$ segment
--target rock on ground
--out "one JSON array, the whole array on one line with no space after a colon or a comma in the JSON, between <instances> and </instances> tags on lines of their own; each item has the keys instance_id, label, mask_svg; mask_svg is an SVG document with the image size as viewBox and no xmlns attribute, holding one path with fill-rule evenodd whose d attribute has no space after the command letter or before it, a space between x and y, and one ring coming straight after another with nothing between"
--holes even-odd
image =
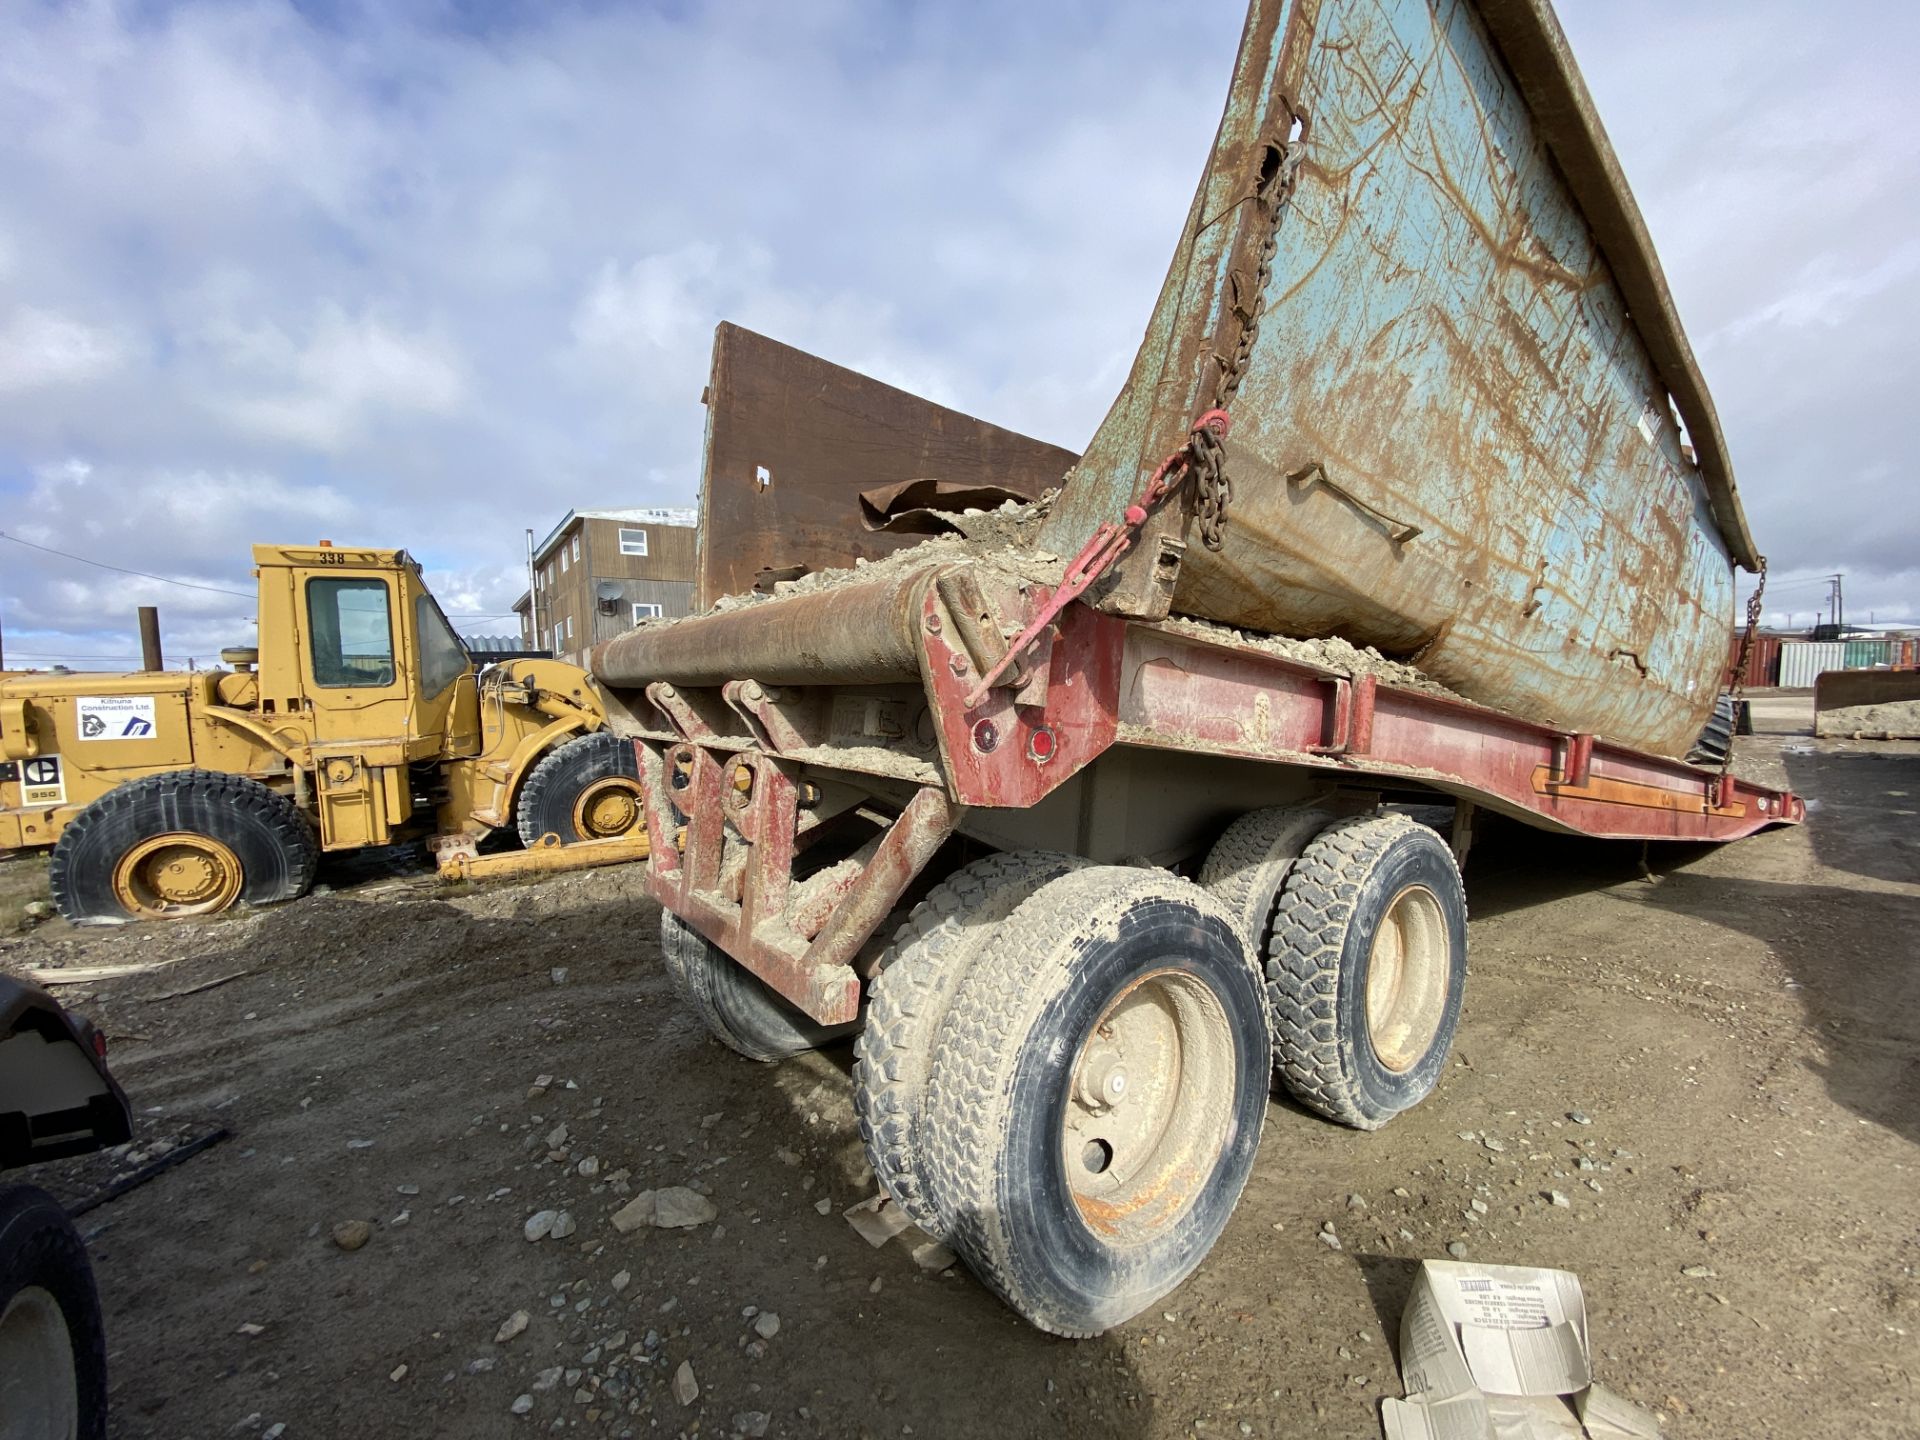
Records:
<instances>
[{"instance_id":1,"label":"rock on ground","mask_svg":"<svg viewBox=\"0 0 1920 1440\"><path fill-rule=\"evenodd\" d=\"M718 1209L710 1199L686 1187L676 1186L658 1190L641 1192L612 1216L612 1222L617 1232L626 1233L649 1226L660 1228L688 1228L710 1222L718 1216Z\"/></svg>"},{"instance_id":2,"label":"rock on ground","mask_svg":"<svg viewBox=\"0 0 1920 1440\"><path fill-rule=\"evenodd\" d=\"M371 1223L365 1220L349 1220L335 1225L331 1231L333 1243L343 1251L356 1251L365 1246L372 1237L373 1229Z\"/></svg>"},{"instance_id":3,"label":"rock on ground","mask_svg":"<svg viewBox=\"0 0 1920 1440\"><path fill-rule=\"evenodd\" d=\"M672 1392L676 1400L684 1407L692 1404L700 1395L700 1388L690 1361L682 1361L675 1373L672 1383Z\"/></svg>"}]
</instances>

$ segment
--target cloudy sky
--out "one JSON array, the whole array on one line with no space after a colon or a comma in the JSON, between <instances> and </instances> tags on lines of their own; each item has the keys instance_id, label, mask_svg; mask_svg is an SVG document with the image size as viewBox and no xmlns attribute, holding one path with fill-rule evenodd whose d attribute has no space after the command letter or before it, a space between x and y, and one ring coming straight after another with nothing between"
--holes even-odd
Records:
<instances>
[{"instance_id":1,"label":"cloudy sky","mask_svg":"<svg viewBox=\"0 0 1920 1440\"><path fill-rule=\"evenodd\" d=\"M249 640L249 542L319 538L408 546L465 630L506 629L528 525L543 532L571 506L689 504L696 484L711 328L728 318L970 412L1077 449L1092 432L1130 362L1216 124L1242 14L1239 2L1145 4L1133 0L615 4L522 0L136 0L73 4L11 0L0 11L0 530L18 540L210 588L188 589L92 567L0 539L0 613L9 661L111 668L135 657L133 608L158 603L173 657ZM1825 593L1814 573L1844 570L1849 616L1920 618L1920 532L1909 469L1920 431L1910 350L1920 303L1920 105L1906 75L1920 32L1914 7L1835 3L1815 25L1789 0L1562 0L1561 14L1647 217L1722 414L1754 529L1774 560L1775 619L1806 618Z\"/></svg>"}]
</instances>

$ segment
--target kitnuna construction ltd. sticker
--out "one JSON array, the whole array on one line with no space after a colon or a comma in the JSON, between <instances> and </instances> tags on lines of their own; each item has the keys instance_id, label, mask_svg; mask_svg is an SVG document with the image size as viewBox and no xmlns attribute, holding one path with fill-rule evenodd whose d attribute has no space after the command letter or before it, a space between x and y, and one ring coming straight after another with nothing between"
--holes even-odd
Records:
<instances>
[{"instance_id":1,"label":"kitnuna construction ltd. sticker","mask_svg":"<svg viewBox=\"0 0 1920 1440\"><path fill-rule=\"evenodd\" d=\"M133 740L154 738L156 731L156 703L153 696L127 696L81 697L76 700L79 738L83 740Z\"/></svg>"}]
</instances>

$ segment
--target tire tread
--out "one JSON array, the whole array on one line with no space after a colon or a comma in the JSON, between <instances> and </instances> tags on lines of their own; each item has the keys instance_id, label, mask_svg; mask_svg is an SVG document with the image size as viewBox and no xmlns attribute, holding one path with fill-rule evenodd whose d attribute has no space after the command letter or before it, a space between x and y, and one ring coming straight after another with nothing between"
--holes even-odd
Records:
<instances>
[{"instance_id":1,"label":"tire tread","mask_svg":"<svg viewBox=\"0 0 1920 1440\"><path fill-rule=\"evenodd\" d=\"M856 1118L866 1154L882 1188L925 1232L943 1239L946 1226L928 1191L921 1151L923 1117L933 1053L955 989L975 956L992 941L993 933L1038 885L1090 862L1056 851L999 852L966 865L936 886L895 931L870 990L867 1024L855 1046L853 1093Z\"/></svg>"},{"instance_id":2,"label":"tire tread","mask_svg":"<svg viewBox=\"0 0 1920 1440\"><path fill-rule=\"evenodd\" d=\"M1079 957L1075 940L1098 927L1115 924L1135 905L1176 899L1232 920L1200 887L1165 872L1092 865L1057 878L1036 891L1012 912L960 987L944 1024L929 1083L924 1165L948 1222L949 1240L979 1278L1039 1329L1073 1339L1099 1334L1045 1308L1017 1271L1008 1241L996 1225L1002 1137L1007 1128L1015 1070L1035 1016Z\"/></svg>"},{"instance_id":3,"label":"tire tread","mask_svg":"<svg viewBox=\"0 0 1920 1440\"><path fill-rule=\"evenodd\" d=\"M570 811L572 794L561 794L587 782L617 774L638 778L638 763L631 742L605 729L567 739L539 759L523 783L513 806L514 826L523 845L533 847L555 826L542 818L557 799ZM584 838L560 831L564 843Z\"/></svg>"},{"instance_id":4,"label":"tire tread","mask_svg":"<svg viewBox=\"0 0 1920 1440\"><path fill-rule=\"evenodd\" d=\"M1252 954L1258 956L1265 949L1266 933L1286 877L1315 832L1332 823L1334 816L1323 810L1312 808L1273 807L1247 812L1231 822L1208 852L1197 882L1233 913Z\"/></svg>"},{"instance_id":5,"label":"tire tread","mask_svg":"<svg viewBox=\"0 0 1920 1440\"><path fill-rule=\"evenodd\" d=\"M98 861L82 855L92 837L125 822L137 822L144 811L155 811L158 824L191 830L228 843L234 816L246 817L261 826L283 859L282 874L271 885L261 876L246 874L240 899L255 906L297 898L311 886L318 867L319 847L311 826L289 798L248 777L225 772L186 769L139 777L116 787L85 807L62 831L49 860L48 883L60 912L71 921L125 919L124 913L102 912L91 905L81 890L93 876L81 872ZM208 807L208 817L181 821L182 809L197 809L202 802Z\"/></svg>"},{"instance_id":6,"label":"tire tread","mask_svg":"<svg viewBox=\"0 0 1920 1440\"><path fill-rule=\"evenodd\" d=\"M849 1027L820 1025L778 999L770 989L672 911L662 908L661 945L664 965L678 996L720 1043L749 1059L769 1064L815 1049L844 1035Z\"/></svg>"},{"instance_id":7,"label":"tire tread","mask_svg":"<svg viewBox=\"0 0 1920 1440\"><path fill-rule=\"evenodd\" d=\"M1392 1117L1367 1106L1351 1081L1351 1065L1343 1050L1338 1021L1338 993L1344 944L1361 886L1390 844L1423 827L1406 815L1391 813L1352 817L1326 828L1296 861L1284 886L1265 965L1277 1071L1295 1099L1329 1118L1360 1129L1377 1129ZM1459 870L1446 850L1457 883Z\"/></svg>"}]
</instances>

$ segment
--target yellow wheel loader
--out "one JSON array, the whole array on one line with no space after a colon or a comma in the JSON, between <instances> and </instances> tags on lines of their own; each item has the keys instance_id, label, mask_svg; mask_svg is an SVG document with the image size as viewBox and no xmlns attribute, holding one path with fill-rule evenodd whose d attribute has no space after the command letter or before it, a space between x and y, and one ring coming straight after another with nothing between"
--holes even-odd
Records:
<instances>
[{"instance_id":1,"label":"yellow wheel loader","mask_svg":"<svg viewBox=\"0 0 1920 1440\"><path fill-rule=\"evenodd\" d=\"M0 673L0 850L51 846L50 884L61 913L76 922L179 917L295 898L312 884L320 853L386 845L426 834L445 874L561 868L646 855L633 748L605 730L606 701L595 683L578 667L543 659L517 659L478 670L404 550L337 547L324 541L312 546L255 545L259 647L222 651L227 669L174 674ZM478 857L479 844L495 831L518 836L528 852Z\"/></svg>"}]
</instances>

